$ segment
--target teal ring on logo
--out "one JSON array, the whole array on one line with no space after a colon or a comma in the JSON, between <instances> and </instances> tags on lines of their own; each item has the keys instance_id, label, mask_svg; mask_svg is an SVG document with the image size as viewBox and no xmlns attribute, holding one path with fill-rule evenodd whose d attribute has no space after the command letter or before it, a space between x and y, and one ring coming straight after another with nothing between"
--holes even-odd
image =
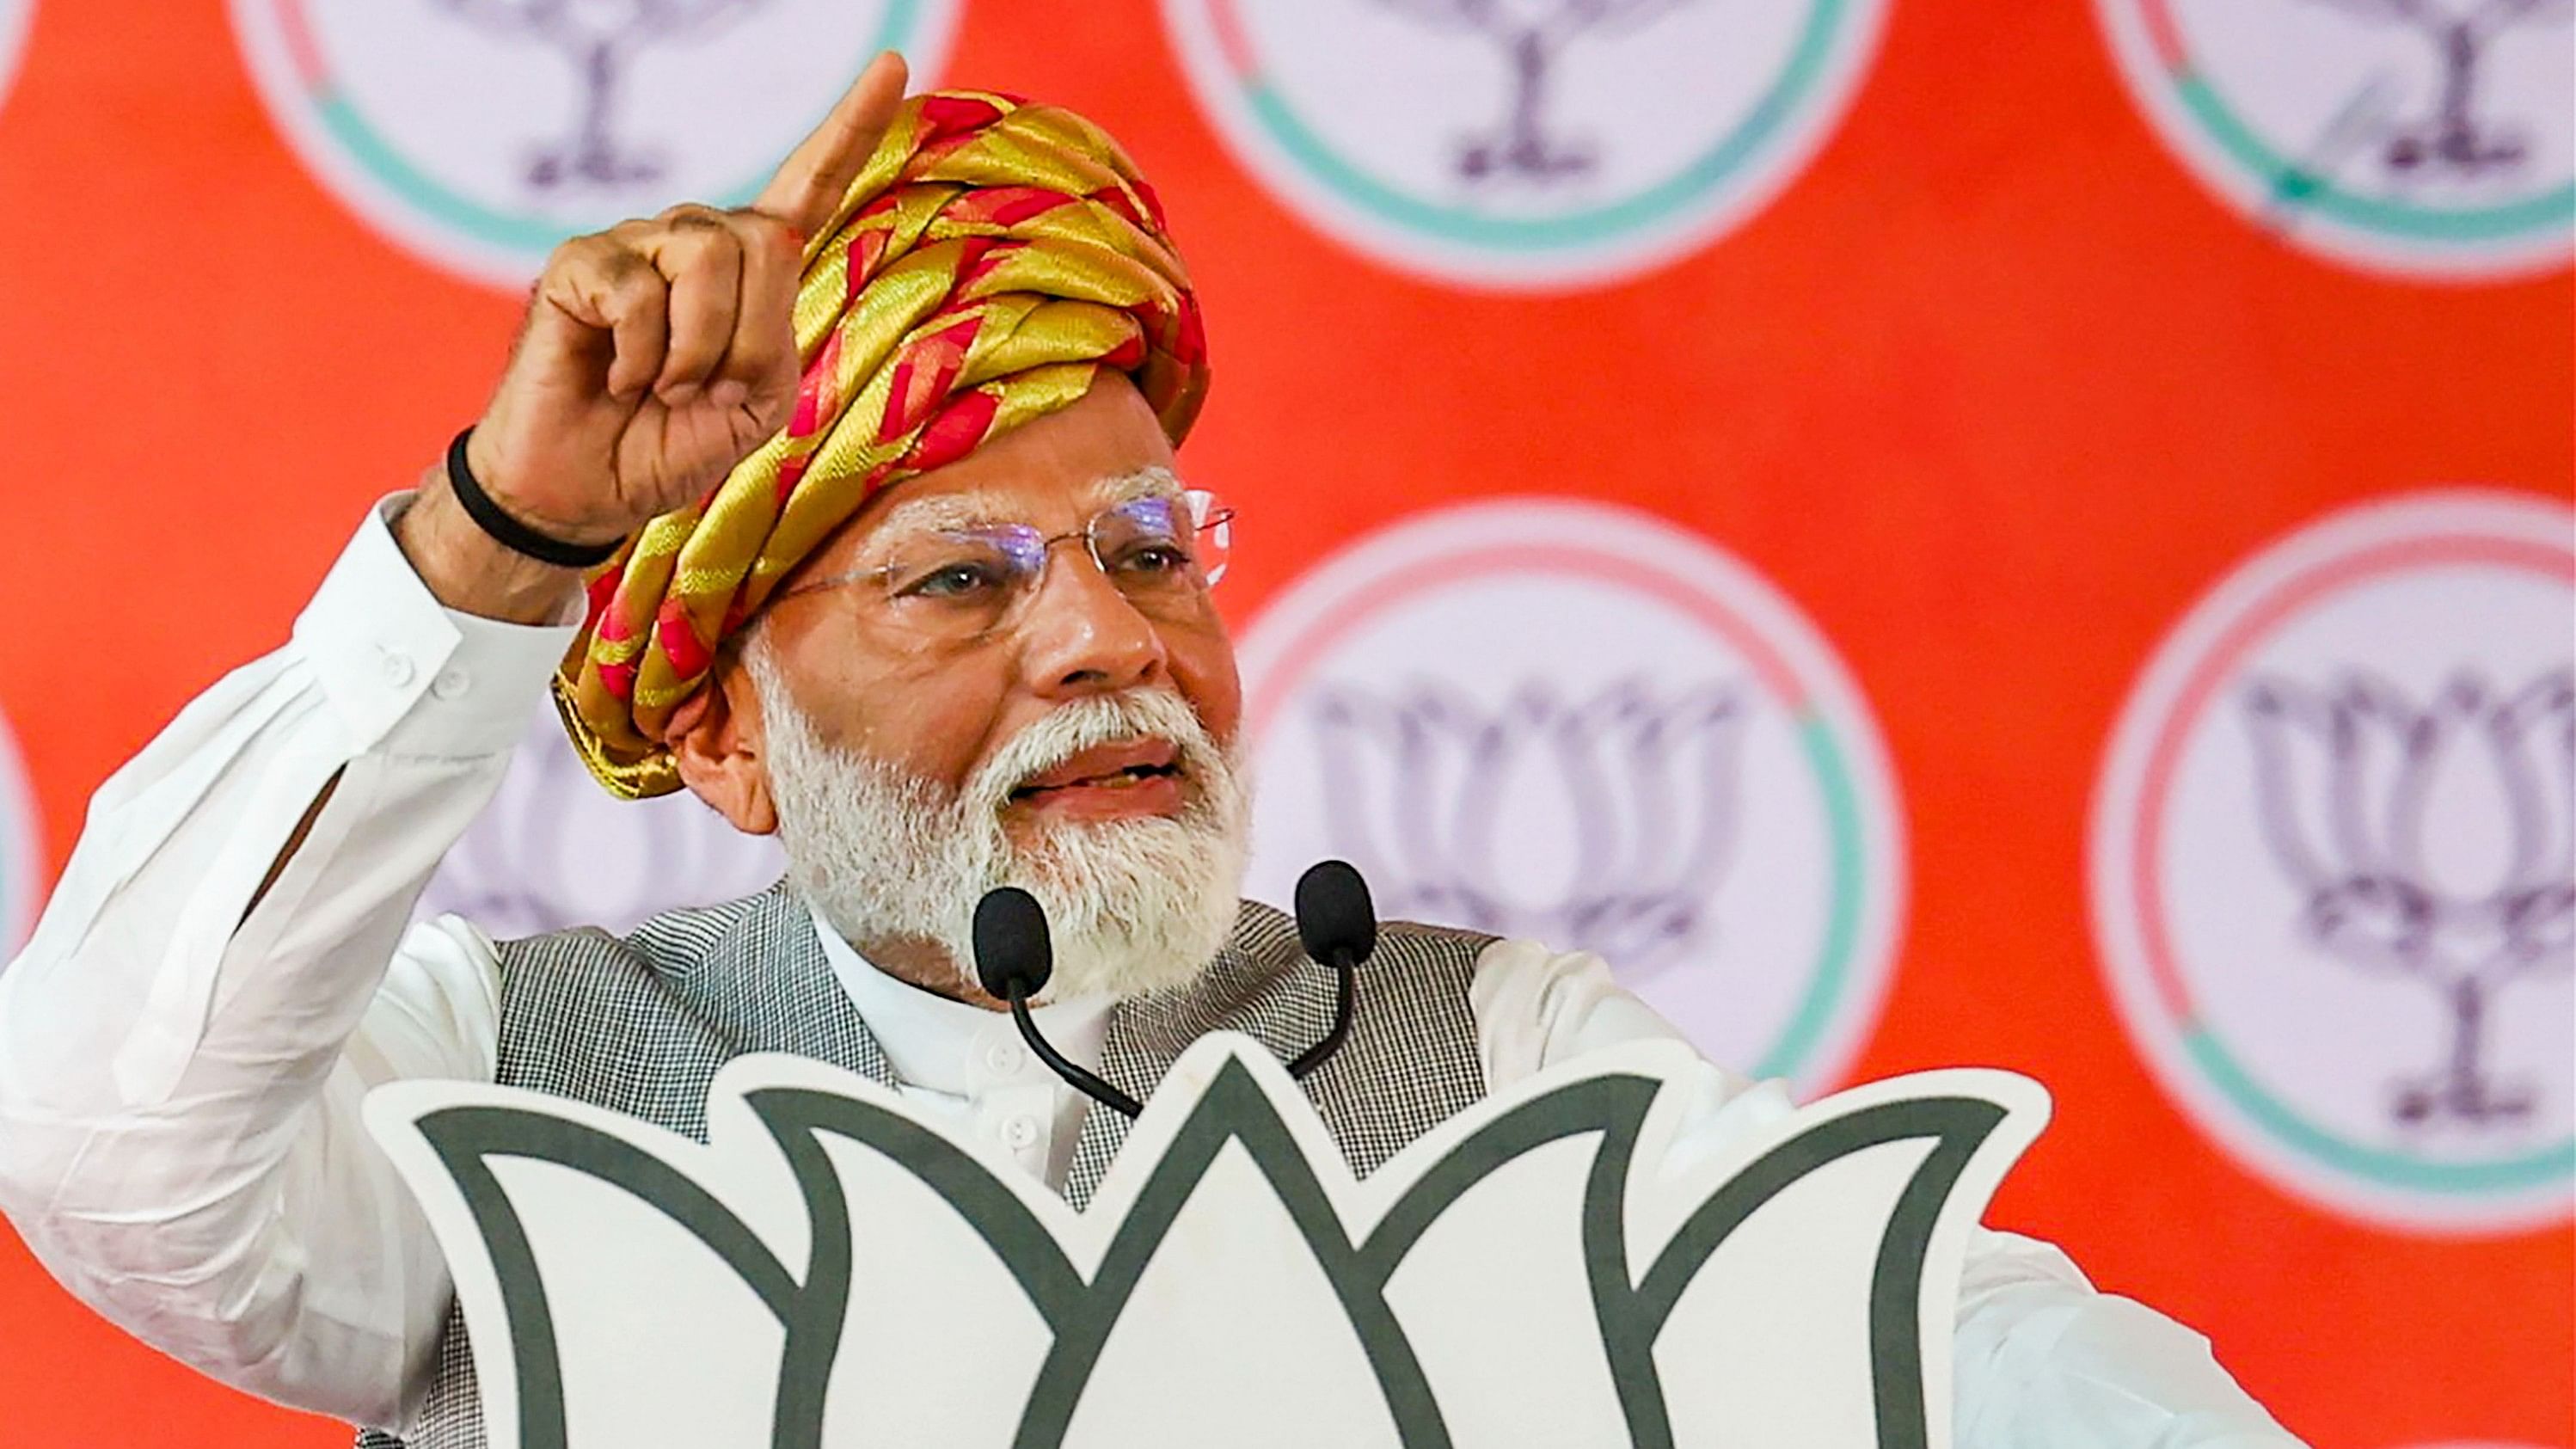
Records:
<instances>
[{"instance_id":1,"label":"teal ring on logo","mask_svg":"<svg viewBox=\"0 0 2576 1449\"><path fill-rule=\"evenodd\" d=\"M1635 196L1602 207L1545 218L1496 217L1407 195L1357 168L1332 149L1297 117L1272 85L1253 74L1243 77L1248 108L1272 139L1307 170L1353 202L1388 219L1451 241L1509 251L1536 251L1585 245L1649 226L1718 185L1778 132L1821 74L1849 8L1848 0L1816 0L1787 68L1744 121L1675 176Z\"/></svg>"},{"instance_id":2,"label":"teal ring on logo","mask_svg":"<svg viewBox=\"0 0 2576 1449\"><path fill-rule=\"evenodd\" d=\"M416 168L366 120L346 93L322 77L313 78L312 98L323 127L351 156L402 199L430 219L489 243L541 255L578 229L579 223L496 210L456 192ZM921 0L891 0L885 19L868 52L899 48L916 25ZM752 178L717 196L711 204L728 208L749 205L766 182L766 176Z\"/></svg>"},{"instance_id":3,"label":"teal ring on logo","mask_svg":"<svg viewBox=\"0 0 2576 1449\"><path fill-rule=\"evenodd\" d=\"M2265 1091L2206 1026L2193 1022L2182 1024L2179 1035L2188 1053L2210 1081L2268 1134L2343 1172L2403 1188L2442 1194L2477 1195L2535 1188L2576 1175L2576 1138L2522 1156L2467 1163L2433 1162L2353 1142L2317 1126Z\"/></svg>"},{"instance_id":4,"label":"teal ring on logo","mask_svg":"<svg viewBox=\"0 0 2576 1449\"><path fill-rule=\"evenodd\" d=\"M1830 913L1818 960L1799 1005L1781 1034L1754 1070L1757 1078L1793 1077L1804 1066L1841 1003L1858 940L1865 854L1857 790L1827 720L1811 711L1799 723L1800 739L1822 793L1828 821L1831 859Z\"/></svg>"},{"instance_id":5,"label":"teal ring on logo","mask_svg":"<svg viewBox=\"0 0 2576 1449\"><path fill-rule=\"evenodd\" d=\"M2439 211L2352 193L2280 156L2228 109L2205 79L2186 71L2174 75L2177 92L2185 107L2237 164L2268 180L2279 202L2347 224L2398 236L2445 242L2478 242L2511 238L2576 222L2576 181L2539 196L2500 205L2451 211Z\"/></svg>"}]
</instances>

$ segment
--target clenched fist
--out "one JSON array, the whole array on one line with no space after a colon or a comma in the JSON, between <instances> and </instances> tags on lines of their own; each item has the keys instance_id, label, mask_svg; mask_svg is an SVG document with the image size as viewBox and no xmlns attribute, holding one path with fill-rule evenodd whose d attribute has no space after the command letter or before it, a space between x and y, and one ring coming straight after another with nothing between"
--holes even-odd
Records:
<instances>
[{"instance_id":1,"label":"clenched fist","mask_svg":"<svg viewBox=\"0 0 2576 1449\"><path fill-rule=\"evenodd\" d=\"M698 497L788 422L800 376L792 319L804 244L830 217L904 98L907 70L891 51L869 65L816 131L797 147L750 207L732 211L688 204L565 242L552 254L532 293L524 324L498 386L468 445L467 465L492 499L512 518L571 544L608 542ZM433 592L451 607L496 617L539 621L553 616L572 586L571 574L503 550L465 516L438 467L429 471L397 534Z\"/></svg>"}]
</instances>

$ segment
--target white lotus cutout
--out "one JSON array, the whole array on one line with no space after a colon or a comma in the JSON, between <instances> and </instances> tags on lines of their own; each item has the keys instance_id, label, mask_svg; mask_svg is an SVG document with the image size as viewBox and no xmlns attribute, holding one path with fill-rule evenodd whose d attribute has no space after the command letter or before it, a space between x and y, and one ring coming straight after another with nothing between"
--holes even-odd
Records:
<instances>
[{"instance_id":1,"label":"white lotus cutout","mask_svg":"<svg viewBox=\"0 0 2576 1449\"><path fill-rule=\"evenodd\" d=\"M470 1329L491 1443L545 1449L657 1443L726 1446L1392 1446L1761 1444L1767 1449L1934 1449L1949 1443L1949 1340L1961 1260L1984 1203L2049 1115L2037 1083L1991 1070L1925 1073L1836 1094L1716 1153L1672 1153L1699 1063L1679 1046L1639 1045L1599 1054L1494 1094L1358 1181L1281 1066L1250 1038L1221 1033L1192 1046L1156 1092L1091 1204L1078 1212L1011 1165L923 1120L893 1091L809 1059L747 1056L717 1076L706 1145L583 1103L492 1085L420 1082L381 1088L367 1112L441 1237Z\"/></svg>"}]
</instances>

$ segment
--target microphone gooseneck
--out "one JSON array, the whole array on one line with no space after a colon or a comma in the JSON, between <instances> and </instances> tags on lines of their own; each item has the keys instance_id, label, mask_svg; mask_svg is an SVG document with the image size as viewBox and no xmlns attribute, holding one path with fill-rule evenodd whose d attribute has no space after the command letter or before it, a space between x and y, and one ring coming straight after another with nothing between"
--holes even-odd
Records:
<instances>
[{"instance_id":1,"label":"microphone gooseneck","mask_svg":"<svg viewBox=\"0 0 2576 1449\"><path fill-rule=\"evenodd\" d=\"M1052 974L1052 950L1043 906L1025 889L1005 885L989 892L976 904L970 933L978 982L988 995L1006 1002L1020 1034L1035 1055L1063 1080L1090 1098L1133 1118L1142 1112L1140 1102L1064 1056L1039 1034L1027 1000L1044 989ZM1308 869L1295 886L1294 907L1300 943L1307 956L1336 973L1335 1019L1322 1038L1286 1065L1293 1078L1303 1079L1337 1051L1348 1036L1356 1005L1356 969L1373 954L1378 926L1369 892L1358 871L1342 860L1326 860Z\"/></svg>"},{"instance_id":2,"label":"microphone gooseneck","mask_svg":"<svg viewBox=\"0 0 2576 1449\"><path fill-rule=\"evenodd\" d=\"M978 981L985 993L1006 1001L1019 1033L1035 1055L1071 1087L1133 1119L1143 1108L1136 1099L1061 1055L1039 1032L1028 1007L1028 998L1044 988L1052 974L1051 942L1044 912L1038 901L1024 889L1005 885L989 892L977 903L970 931Z\"/></svg>"},{"instance_id":3,"label":"microphone gooseneck","mask_svg":"<svg viewBox=\"0 0 2576 1449\"><path fill-rule=\"evenodd\" d=\"M1301 876L1294 891L1294 909L1301 945L1309 957L1337 973L1335 1019L1324 1037L1288 1064L1291 1076L1302 1079L1329 1058L1347 1036L1355 1008L1355 969L1372 955L1378 927L1367 885L1356 869L1343 860L1333 859L1316 863Z\"/></svg>"}]
</instances>

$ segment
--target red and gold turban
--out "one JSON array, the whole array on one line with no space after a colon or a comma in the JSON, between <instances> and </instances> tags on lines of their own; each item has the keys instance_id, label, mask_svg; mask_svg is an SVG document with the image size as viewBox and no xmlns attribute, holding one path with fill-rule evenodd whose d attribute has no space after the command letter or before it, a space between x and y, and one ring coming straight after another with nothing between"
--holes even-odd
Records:
<instances>
[{"instance_id":1,"label":"red and gold turban","mask_svg":"<svg viewBox=\"0 0 2576 1449\"><path fill-rule=\"evenodd\" d=\"M998 434L1080 399L1105 367L1131 376L1176 444L1190 427L1206 386L1205 345L1196 303L1154 193L1110 136L1077 114L995 93L946 90L908 100L827 226L807 245L794 319L803 375L792 421L696 504L654 519L589 580L589 615L556 680L557 703L578 752L604 786L627 799L662 794L680 785L662 735L674 711L705 684L718 646L758 610L780 581L881 487L957 459Z\"/></svg>"}]
</instances>

